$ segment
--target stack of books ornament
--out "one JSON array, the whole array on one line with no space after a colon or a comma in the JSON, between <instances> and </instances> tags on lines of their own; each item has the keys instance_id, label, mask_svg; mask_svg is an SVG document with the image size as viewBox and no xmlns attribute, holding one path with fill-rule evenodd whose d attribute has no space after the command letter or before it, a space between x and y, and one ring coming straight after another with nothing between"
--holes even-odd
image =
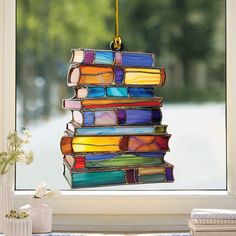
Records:
<instances>
[{"instance_id":1,"label":"stack of books ornament","mask_svg":"<svg viewBox=\"0 0 236 236\"><path fill-rule=\"evenodd\" d=\"M92 187L113 185L155 183L164 182L173 182L173 165L164 161L164 157L169 148L168 144L170 136L166 131L167 126L161 124L162 118L161 108L163 99L154 95L154 87L164 85L166 77L165 69L154 66L155 62L154 55L150 53L125 52L88 49L73 49L71 62L67 77L67 84L74 89L74 96L70 99L64 99L62 107L72 111L72 120L67 123L65 134L61 139L61 150L63 155L64 175L72 188Z\"/></svg>"}]
</instances>

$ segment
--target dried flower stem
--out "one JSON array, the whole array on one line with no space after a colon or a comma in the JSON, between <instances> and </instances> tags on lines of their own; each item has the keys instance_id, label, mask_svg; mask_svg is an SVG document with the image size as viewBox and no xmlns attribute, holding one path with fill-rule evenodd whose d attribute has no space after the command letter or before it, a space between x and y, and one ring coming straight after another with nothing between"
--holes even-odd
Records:
<instances>
[{"instance_id":1,"label":"dried flower stem","mask_svg":"<svg viewBox=\"0 0 236 236\"><path fill-rule=\"evenodd\" d=\"M26 152L22 149L24 145L29 143L29 139L31 136L30 132L27 130L25 130L21 138L17 133L17 132L10 133L7 138L8 139L7 144L7 151L5 152L1 152L0 155L0 174L6 174L8 171L10 166L15 164L17 162L22 162L26 164L30 164L33 160L33 153L31 152Z\"/></svg>"}]
</instances>

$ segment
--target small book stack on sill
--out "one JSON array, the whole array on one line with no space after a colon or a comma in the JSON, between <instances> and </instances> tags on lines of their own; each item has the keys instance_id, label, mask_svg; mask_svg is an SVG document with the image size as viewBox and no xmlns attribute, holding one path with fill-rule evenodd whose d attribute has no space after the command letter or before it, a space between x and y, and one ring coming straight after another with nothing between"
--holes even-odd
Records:
<instances>
[{"instance_id":1,"label":"small book stack on sill","mask_svg":"<svg viewBox=\"0 0 236 236\"><path fill-rule=\"evenodd\" d=\"M192 236L235 236L236 234L236 210L222 209L193 209L191 215L191 220L189 220L189 225Z\"/></svg>"}]
</instances>

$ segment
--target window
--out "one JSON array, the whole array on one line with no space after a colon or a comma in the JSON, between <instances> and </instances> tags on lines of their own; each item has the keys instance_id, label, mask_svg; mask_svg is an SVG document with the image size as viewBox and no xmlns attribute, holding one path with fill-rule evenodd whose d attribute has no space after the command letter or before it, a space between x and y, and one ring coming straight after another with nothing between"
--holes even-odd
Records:
<instances>
[{"instance_id":1,"label":"window","mask_svg":"<svg viewBox=\"0 0 236 236\"><path fill-rule=\"evenodd\" d=\"M198 1L185 1L177 2L173 0L163 2L154 0L150 1L143 7L143 0L133 1L122 1L120 7L121 28L125 44L130 51L138 51L155 52L157 56L157 65L163 65L167 71L167 81L164 87L156 88L156 95L164 97L163 116L163 124L167 124L169 133L173 134L170 143L171 152L166 154L165 160L175 165L175 182L170 184L159 184L131 185L99 188L96 190L186 190L213 189L222 190L226 189L225 94L225 0ZM17 0L17 118L16 123L18 131L27 126L33 133L33 143L31 147L35 154L35 162L30 166L16 166L16 189L31 189L43 178L51 188L70 189L62 173L62 157L59 146L59 142L65 128L65 124L71 120L71 112L61 110L61 99L70 97L74 94L66 85L66 75L69 64L70 48L83 47L104 48L106 42L112 38L112 14L114 6L107 0L96 1L97 7L92 7L95 1L67 1L66 7L62 8L57 1ZM83 9L77 14L76 9Z\"/></svg>"},{"instance_id":2,"label":"window","mask_svg":"<svg viewBox=\"0 0 236 236\"><path fill-rule=\"evenodd\" d=\"M63 222L63 230L68 223L70 229L78 229L84 221L78 219L95 219L97 214L100 223L102 219L99 214L107 214L109 218L109 222L114 222L112 228L118 228L120 224L128 229L137 226L135 229L149 230L151 229L155 230L159 229L166 230L187 229L186 221L190 212L193 207L209 207L234 208L236 203L236 181L235 148L236 144L235 133L236 135L235 123L236 119L235 104L236 98L235 93L236 85L234 79L236 75L235 59L235 54L236 30L234 26L235 18L236 2L233 0L227 0L227 60L227 147L227 191L134 191L74 191L69 191L63 192L61 197L50 202L53 207L55 214L62 214L55 217L55 223L61 230L60 226ZM15 104L14 100L15 80L15 0L5 0L0 2L0 63L0 136L0 149L4 148L6 144L5 138L9 131L14 129L15 119ZM29 191L15 191L15 201L16 207L25 204L32 193ZM10 172L9 179L14 186L14 174ZM150 219L149 225L146 225L146 220L149 214L153 215ZM139 219L138 224L133 221L132 215L135 214L135 219ZM69 215L65 214L80 214L83 216ZM104 221L108 218L104 215ZM169 222L166 225L167 217ZM101 230L104 228L98 226Z\"/></svg>"}]
</instances>

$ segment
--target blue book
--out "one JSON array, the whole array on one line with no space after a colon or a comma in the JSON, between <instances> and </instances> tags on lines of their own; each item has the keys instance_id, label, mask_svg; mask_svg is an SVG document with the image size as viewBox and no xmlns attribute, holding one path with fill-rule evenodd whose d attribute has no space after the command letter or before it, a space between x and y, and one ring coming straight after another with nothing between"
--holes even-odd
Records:
<instances>
[{"instance_id":1,"label":"blue book","mask_svg":"<svg viewBox=\"0 0 236 236\"><path fill-rule=\"evenodd\" d=\"M162 117L162 113L160 109L150 108L135 109L131 108L132 109L120 109L98 110L92 110L82 111L72 110L72 119L77 126L87 127L92 126L90 127L99 126L119 126L117 125L126 126L130 126L157 125L161 124Z\"/></svg>"},{"instance_id":2,"label":"blue book","mask_svg":"<svg viewBox=\"0 0 236 236\"><path fill-rule=\"evenodd\" d=\"M148 98L155 97L154 92L154 88L152 87L143 87L145 88L138 87L112 86L114 87L96 86L87 86L89 87L83 86L79 87L75 89L75 94L76 98L82 99L89 98L117 98L130 98L128 97L135 98Z\"/></svg>"},{"instance_id":3,"label":"blue book","mask_svg":"<svg viewBox=\"0 0 236 236\"><path fill-rule=\"evenodd\" d=\"M155 64L155 58L153 53L130 52L122 51L124 52L107 50L87 49L82 49L78 48L80 49L72 49L72 52L71 63L77 63L90 65L94 64L99 65L115 65L127 67L153 67Z\"/></svg>"}]
</instances>

